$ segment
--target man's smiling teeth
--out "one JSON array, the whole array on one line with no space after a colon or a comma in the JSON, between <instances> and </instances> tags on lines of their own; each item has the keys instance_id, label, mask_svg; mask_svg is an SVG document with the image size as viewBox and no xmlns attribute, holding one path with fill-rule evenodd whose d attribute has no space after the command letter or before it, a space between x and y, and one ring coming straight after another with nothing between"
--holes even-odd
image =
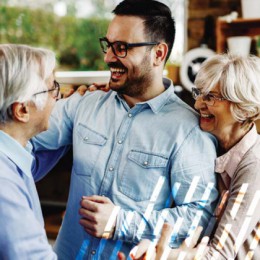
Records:
<instances>
[{"instance_id":1,"label":"man's smiling teeth","mask_svg":"<svg viewBox=\"0 0 260 260\"><path fill-rule=\"evenodd\" d=\"M111 72L114 73L123 73L126 71L124 69L118 68L110 68Z\"/></svg>"}]
</instances>

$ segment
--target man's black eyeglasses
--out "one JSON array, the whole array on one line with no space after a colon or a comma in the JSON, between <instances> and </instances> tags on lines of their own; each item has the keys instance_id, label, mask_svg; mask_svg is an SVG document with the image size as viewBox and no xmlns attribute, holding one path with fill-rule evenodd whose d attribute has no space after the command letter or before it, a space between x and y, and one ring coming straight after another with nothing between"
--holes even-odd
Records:
<instances>
[{"instance_id":1,"label":"man's black eyeglasses","mask_svg":"<svg viewBox=\"0 0 260 260\"><path fill-rule=\"evenodd\" d=\"M60 94L60 85L55 79L54 81L54 87L51 89L35 93L34 95L36 95L49 92L53 92L52 95L53 98L58 98Z\"/></svg>"},{"instance_id":2,"label":"man's black eyeglasses","mask_svg":"<svg viewBox=\"0 0 260 260\"><path fill-rule=\"evenodd\" d=\"M127 50L134 47L149 46L159 45L159 42L148 42L132 43L128 43L120 41L111 42L110 43L106 37L99 39L102 50L105 53L107 53L108 48L110 48L111 47L114 54L116 56L120 58L123 58L127 56Z\"/></svg>"}]
</instances>

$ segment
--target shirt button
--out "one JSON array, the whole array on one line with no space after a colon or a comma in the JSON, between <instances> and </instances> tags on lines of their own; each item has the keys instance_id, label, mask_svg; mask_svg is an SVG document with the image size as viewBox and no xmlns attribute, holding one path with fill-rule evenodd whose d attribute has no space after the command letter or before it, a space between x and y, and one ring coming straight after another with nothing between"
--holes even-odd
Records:
<instances>
[{"instance_id":1,"label":"shirt button","mask_svg":"<svg viewBox=\"0 0 260 260\"><path fill-rule=\"evenodd\" d=\"M86 137L83 139L87 141L87 140L90 138Z\"/></svg>"},{"instance_id":2,"label":"shirt button","mask_svg":"<svg viewBox=\"0 0 260 260\"><path fill-rule=\"evenodd\" d=\"M143 163L146 167L148 164L148 162L146 161Z\"/></svg>"},{"instance_id":3,"label":"shirt button","mask_svg":"<svg viewBox=\"0 0 260 260\"><path fill-rule=\"evenodd\" d=\"M96 253L95 249L94 251L93 249L91 252L92 255L95 255Z\"/></svg>"},{"instance_id":4,"label":"shirt button","mask_svg":"<svg viewBox=\"0 0 260 260\"><path fill-rule=\"evenodd\" d=\"M129 112L128 117L131 118L132 116L131 112L130 114Z\"/></svg>"},{"instance_id":5,"label":"shirt button","mask_svg":"<svg viewBox=\"0 0 260 260\"><path fill-rule=\"evenodd\" d=\"M115 168L111 167L110 166L109 171L113 171L114 169Z\"/></svg>"},{"instance_id":6,"label":"shirt button","mask_svg":"<svg viewBox=\"0 0 260 260\"><path fill-rule=\"evenodd\" d=\"M118 144L122 144L122 140L120 140L119 139Z\"/></svg>"}]
</instances>

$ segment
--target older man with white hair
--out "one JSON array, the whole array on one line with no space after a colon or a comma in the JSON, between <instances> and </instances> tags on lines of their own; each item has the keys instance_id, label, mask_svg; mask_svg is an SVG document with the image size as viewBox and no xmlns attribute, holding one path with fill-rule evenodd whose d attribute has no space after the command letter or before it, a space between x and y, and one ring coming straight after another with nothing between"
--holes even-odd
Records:
<instances>
[{"instance_id":1,"label":"older man with white hair","mask_svg":"<svg viewBox=\"0 0 260 260\"><path fill-rule=\"evenodd\" d=\"M31 170L34 159L27 145L29 139L48 128L48 120L53 107L59 95L59 84L54 80L55 56L53 52L42 48L35 48L23 45L7 44L0 44L0 170L0 259L57 259L56 255L49 244L45 233L42 213L39 200Z\"/></svg>"}]
</instances>

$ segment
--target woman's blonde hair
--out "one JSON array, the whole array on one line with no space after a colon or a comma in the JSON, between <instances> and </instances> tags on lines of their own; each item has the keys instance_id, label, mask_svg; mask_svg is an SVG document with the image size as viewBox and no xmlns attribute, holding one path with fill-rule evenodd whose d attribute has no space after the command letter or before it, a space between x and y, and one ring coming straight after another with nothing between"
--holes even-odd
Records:
<instances>
[{"instance_id":1,"label":"woman's blonde hair","mask_svg":"<svg viewBox=\"0 0 260 260\"><path fill-rule=\"evenodd\" d=\"M219 83L220 88L220 92L223 97L232 102L231 107L231 113L236 120L240 122L251 122L260 118L260 58L252 55L245 57L228 53L226 54L219 54L209 58L203 63L196 77L195 82L196 87L200 89L203 93L207 93Z\"/></svg>"}]
</instances>

